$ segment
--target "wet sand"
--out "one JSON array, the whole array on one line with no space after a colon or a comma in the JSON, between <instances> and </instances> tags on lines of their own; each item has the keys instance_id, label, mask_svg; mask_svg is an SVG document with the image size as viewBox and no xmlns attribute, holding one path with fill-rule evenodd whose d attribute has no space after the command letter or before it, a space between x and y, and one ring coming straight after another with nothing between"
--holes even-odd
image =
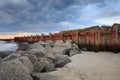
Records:
<instances>
[{"instance_id":1,"label":"wet sand","mask_svg":"<svg viewBox=\"0 0 120 80\"><path fill-rule=\"evenodd\" d=\"M72 57L71 58L72 62L68 64L62 68L60 68L56 71L52 72L49 73L52 75L58 77L59 80L120 80L120 53L116 54L115 54L111 52L101 52L97 53L93 52L84 52L82 51L83 54L79 54Z\"/></svg>"}]
</instances>

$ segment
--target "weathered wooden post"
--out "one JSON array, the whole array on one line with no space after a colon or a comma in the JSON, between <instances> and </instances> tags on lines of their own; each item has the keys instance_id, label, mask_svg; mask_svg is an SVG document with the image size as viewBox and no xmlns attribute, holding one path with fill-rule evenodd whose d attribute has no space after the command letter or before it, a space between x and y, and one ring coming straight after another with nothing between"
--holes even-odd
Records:
<instances>
[{"instance_id":1,"label":"weathered wooden post","mask_svg":"<svg viewBox=\"0 0 120 80\"><path fill-rule=\"evenodd\" d=\"M45 34L41 34L41 41L43 41L44 35Z\"/></svg>"},{"instance_id":2,"label":"weathered wooden post","mask_svg":"<svg viewBox=\"0 0 120 80\"><path fill-rule=\"evenodd\" d=\"M61 30L60 35L60 39L64 41L63 38L63 32Z\"/></svg>"},{"instance_id":3,"label":"weathered wooden post","mask_svg":"<svg viewBox=\"0 0 120 80\"><path fill-rule=\"evenodd\" d=\"M76 41L77 45L79 41L79 33L80 32L76 31Z\"/></svg>"},{"instance_id":4,"label":"weathered wooden post","mask_svg":"<svg viewBox=\"0 0 120 80\"><path fill-rule=\"evenodd\" d=\"M95 48L95 52L99 52L100 40L100 30L97 30L96 37L95 35L96 39L96 43Z\"/></svg>"},{"instance_id":5,"label":"weathered wooden post","mask_svg":"<svg viewBox=\"0 0 120 80\"><path fill-rule=\"evenodd\" d=\"M49 40L53 41L52 40L52 33L49 33Z\"/></svg>"},{"instance_id":6,"label":"weathered wooden post","mask_svg":"<svg viewBox=\"0 0 120 80\"><path fill-rule=\"evenodd\" d=\"M115 48L114 52L117 53L118 51L118 25L116 25L115 28Z\"/></svg>"}]
</instances>

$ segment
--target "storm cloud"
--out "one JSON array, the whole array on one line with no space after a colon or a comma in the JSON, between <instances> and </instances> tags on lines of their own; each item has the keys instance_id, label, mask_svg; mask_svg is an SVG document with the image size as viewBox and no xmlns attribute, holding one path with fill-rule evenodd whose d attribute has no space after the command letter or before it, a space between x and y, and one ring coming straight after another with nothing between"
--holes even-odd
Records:
<instances>
[{"instance_id":1,"label":"storm cloud","mask_svg":"<svg viewBox=\"0 0 120 80\"><path fill-rule=\"evenodd\" d=\"M105 25L110 25L115 22L120 22L120 8L119 3L120 5L120 0L0 0L0 31L2 35L2 32L12 32L10 33L17 32L30 32L35 33L48 32L52 32L70 29L75 29L82 28L93 25L102 25L107 24Z\"/></svg>"}]
</instances>

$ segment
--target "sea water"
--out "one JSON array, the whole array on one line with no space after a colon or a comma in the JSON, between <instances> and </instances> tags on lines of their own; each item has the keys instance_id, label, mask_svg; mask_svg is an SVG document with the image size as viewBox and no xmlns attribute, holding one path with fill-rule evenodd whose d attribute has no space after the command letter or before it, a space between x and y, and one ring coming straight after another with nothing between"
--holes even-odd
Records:
<instances>
[{"instance_id":1,"label":"sea water","mask_svg":"<svg viewBox=\"0 0 120 80\"><path fill-rule=\"evenodd\" d=\"M16 51L18 47L18 45L16 43L12 42L13 43L8 43L5 41L0 41L0 52L9 51Z\"/></svg>"}]
</instances>

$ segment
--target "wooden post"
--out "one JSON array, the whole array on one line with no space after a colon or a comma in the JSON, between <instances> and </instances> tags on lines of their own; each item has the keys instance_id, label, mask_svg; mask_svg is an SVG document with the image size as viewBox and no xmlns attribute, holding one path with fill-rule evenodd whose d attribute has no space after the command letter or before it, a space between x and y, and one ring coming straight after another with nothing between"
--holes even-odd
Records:
<instances>
[{"instance_id":1,"label":"wooden post","mask_svg":"<svg viewBox=\"0 0 120 80\"><path fill-rule=\"evenodd\" d=\"M64 32L62 31L61 30L60 35L61 41L62 39L65 43Z\"/></svg>"},{"instance_id":2,"label":"wooden post","mask_svg":"<svg viewBox=\"0 0 120 80\"><path fill-rule=\"evenodd\" d=\"M100 30L97 30L96 38L97 36L96 40L96 44L95 47L96 45L95 52L97 52L99 51L100 41Z\"/></svg>"},{"instance_id":3,"label":"wooden post","mask_svg":"<svg viewBox=\"0 0 120 80\"><path fill-rule=\"evenodd\" d=\"M63 32L60 32L60 39L63 40Z\"/></svg>"},{"instance_id":4,"label":"wooden post","mask_svg":"<svg viewBox=\"0 0 120 80\"><path fill-rule=\"evenodd\" d=\"M119 52L118 51L118 25L116 25L115 28L115 53Z\"/></svg>"},{"instance_id":5,"label":"wooden post","mask_svg":"<svg viewBox=\"0 0 120 80\"><path fill-rule=\"evenodd\" d=\"M41 34L41 41L43 41L43 38L44 34Z\"/></svg>"},{"instance_id":6,"label":"wooden post","mask_svg":"<svg viewBox=\"0 0 120 80\"><path fill-rule=\"evenodd\" d=\"M78 31L76 31L76 43L80 42L79 41L79 38Z\"/></svg>"},{"instance_id":7,"label":"wooden post","mask_svg":"<svg viewBox=\"0 0 120 80\"><path fill-rule=\"evenodd\" d=\"M52 42L52 33L49 33L49 37Z\"/></svg>"}]
</instances>

